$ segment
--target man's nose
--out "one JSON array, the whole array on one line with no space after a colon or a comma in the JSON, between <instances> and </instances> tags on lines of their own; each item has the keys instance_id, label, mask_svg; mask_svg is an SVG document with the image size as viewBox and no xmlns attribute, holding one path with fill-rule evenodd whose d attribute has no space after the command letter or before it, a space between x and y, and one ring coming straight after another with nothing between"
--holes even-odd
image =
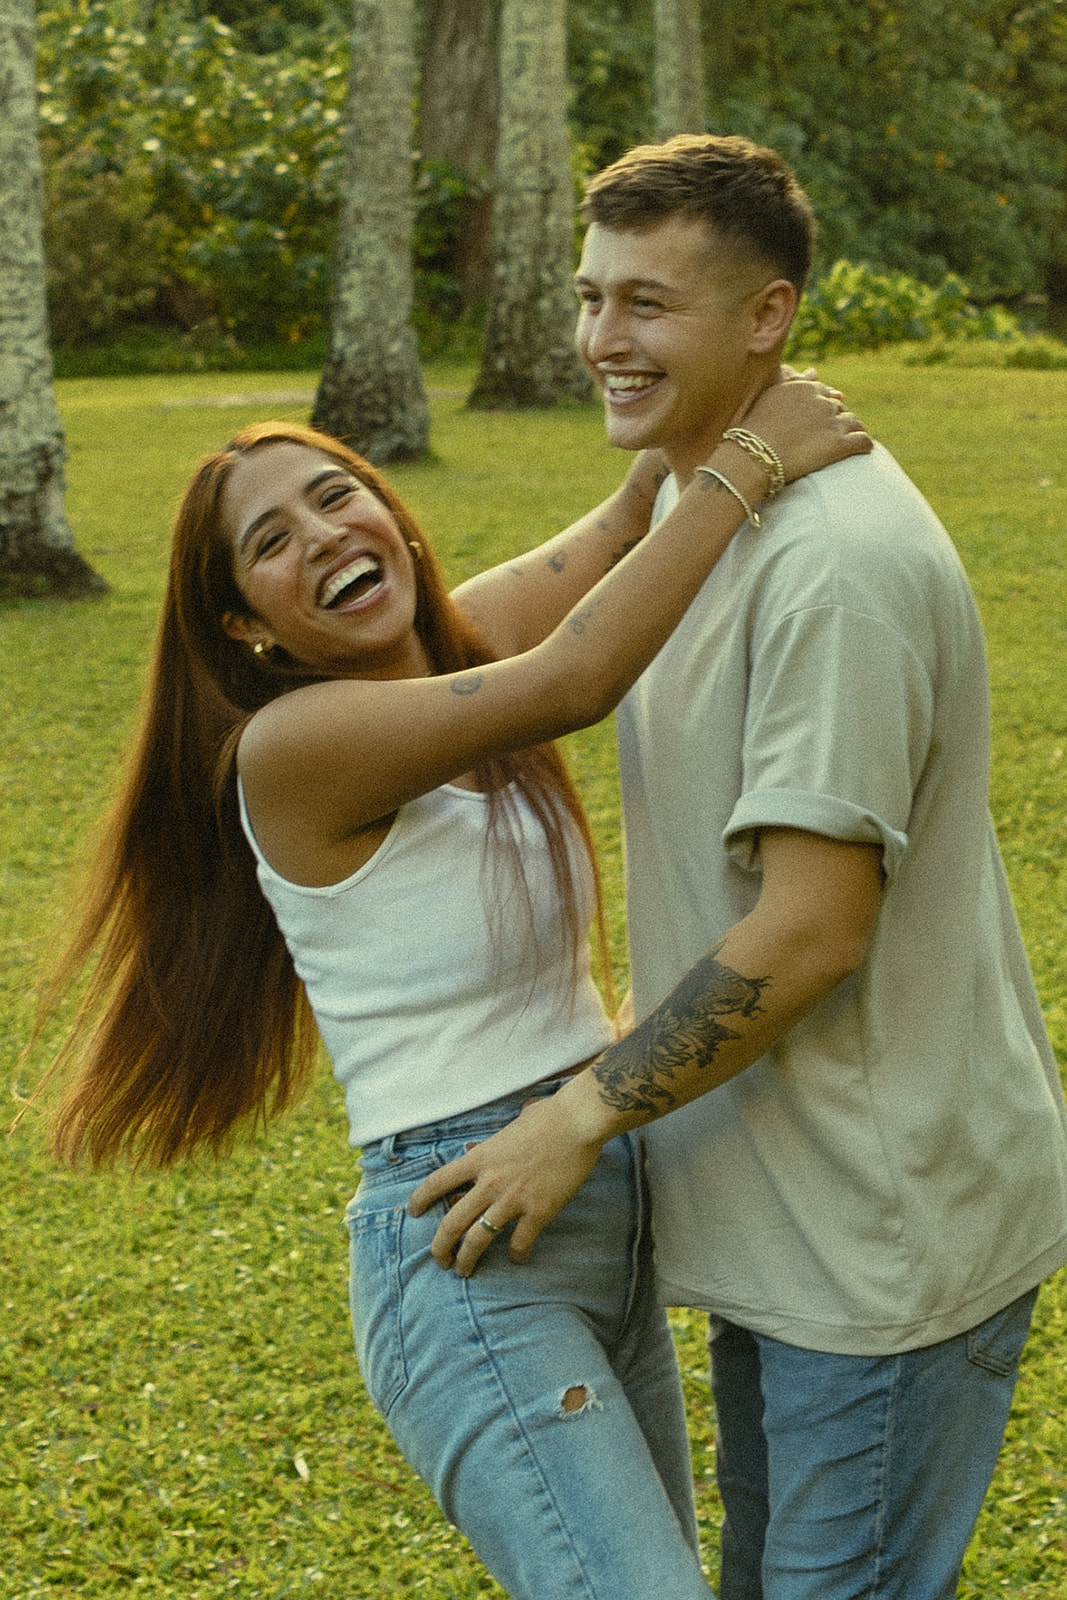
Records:
<instances>
[{"instance_id":1,"label":"man's nose","mask_svg":"<svg viewBox=\"0 0 1067 1600\"><path fill-rule=\"evenodd\" d=\"M627 331L625 318L615 309L605 303L594 312L584 312L579 335L579 342L586 359L593 363L622 358L630 352L630 341Z\"/></svg>"}]
</instances>

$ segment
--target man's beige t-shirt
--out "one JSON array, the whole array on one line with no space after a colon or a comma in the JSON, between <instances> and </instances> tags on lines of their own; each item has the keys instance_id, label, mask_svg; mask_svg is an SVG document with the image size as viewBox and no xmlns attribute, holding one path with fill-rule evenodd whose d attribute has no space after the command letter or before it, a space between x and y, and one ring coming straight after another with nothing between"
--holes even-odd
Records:
<instances>
[{"instance_id":1,"label":"man's beige t-shirt","mask_svg":"<svg viewBox=\"0 0 1067 1600\"><path fill-rule=\"evenodd\" d=\"M882 448L797 482L766 508L762 532L747 525L735 538L677 630L618 711L634 990L638 1019L652 1010L697 959L755 904L759 889L758 828L775 824L882 846L886 884L865 963L769 1054L727 1084L647 1127L658 1270L666 1302L696 1306L806 1349L873 1355L929 1344L975 1326L1067 1260L1067 1143L1063 1100L988 813L989 711L984 647L975 604L951 542L924 499ZM669 479L657 510L663 516L678 492Z\"/></svg>"}]
</instances>

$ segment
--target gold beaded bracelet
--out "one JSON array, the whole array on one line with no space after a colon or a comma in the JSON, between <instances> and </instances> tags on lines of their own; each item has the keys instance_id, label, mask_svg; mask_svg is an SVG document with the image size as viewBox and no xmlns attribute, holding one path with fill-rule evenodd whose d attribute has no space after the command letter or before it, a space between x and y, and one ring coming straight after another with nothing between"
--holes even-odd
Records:
<instances>
[{"instance_id":1,"label":"gold beaded bracelet","mask_svg":"<svg viewBox=\"0 0 1067 1600\"><path fill-rule=\"evenodd\" d=\"M728 429L722 436L724 440L732 440L767 469L770 475L770 484L766 496L769 500L784 487L786 482L783 464L779 455L767 441L749 430L738 427Z\"/></svg>"},{"instance_id":2,"label":"gold beaded bracelet","mask_svg":"<svg viewBox=\"0 0 1067 1600\"><path fill-rule=\"evenodd\" d=\"M706 465L698 465L695 470L700 473L707 475L715 479L737 499L744 509L748 520L758 529L762 527L761 518L742 493L726 476L716 469Z\"/></svg>"}]
</instances>

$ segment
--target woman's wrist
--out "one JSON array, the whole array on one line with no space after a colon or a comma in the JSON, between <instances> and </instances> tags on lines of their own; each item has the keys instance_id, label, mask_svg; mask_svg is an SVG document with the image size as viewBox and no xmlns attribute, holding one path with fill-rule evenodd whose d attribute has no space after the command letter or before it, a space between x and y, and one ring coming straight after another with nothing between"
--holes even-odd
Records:
<instances>
[{"instance_id":1,"label":"woman's wrist","mask_svg":"<svg viewBox=\"0 0 1067 1600\"><path fill-rule=\"evenodd\" d=\"M784 488L786 481L785 469L781 458L772 444L760 435L746 428L738 426L725 430L722 440L735 442L753 459L768 469L770 481L767 497L771 498Z\"/></svg>"},{"instance_id":2,"label":"woman's wrist","mask_svg":"<svg viewBox=\"0 0 1067 1600\"><path fill-rule=\"evenodd\" d=\"M703 465L723 473L755 504L769 498L772 488L772 470L768 464L758 459L741 447L736 440L723 438L716 446L711 455Z\"/></svg>"},{"instance_id":3,"label":"woman's wrist","mask_svg":"<svg viewBox=\"0 0 1067 1600\"><path fill-rule=\"evenodd\" d=\"M748 520L758 529L762 524L756 508L775 491L773 468L734 440L723 439L716 447L709 458L695 469L697 474L717 481L723 489L734 497L743 509Z\"/></svg>"}]
</instances>

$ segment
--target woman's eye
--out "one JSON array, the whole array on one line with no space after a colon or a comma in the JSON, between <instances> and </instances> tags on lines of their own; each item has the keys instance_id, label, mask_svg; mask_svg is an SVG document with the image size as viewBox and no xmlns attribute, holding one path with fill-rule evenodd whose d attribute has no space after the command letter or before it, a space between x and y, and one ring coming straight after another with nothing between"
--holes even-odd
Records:
<instances>
[{"instance_id":1,"label":"woman's eye","mask_svg":"<svg viewBox=\"0 0 1067 1600\"><path fill-rule=\"evenodd\" d=\"M360 485L350 482L331 486L325 492L321 502L324 509L334 507L358 491Z\"/></svg>"},{"instance_id":2,"label":"woman's eye","mask_svg":"<svg viewBox=\"0 0 1067 1600\"><path fill-rule=\"evenodd\" d=\"M285 531L279 529L266 534L259 543L256 553L257 557L262 557L270 554L281 545L285 537Z\"/></svg>"}]
</instances>

